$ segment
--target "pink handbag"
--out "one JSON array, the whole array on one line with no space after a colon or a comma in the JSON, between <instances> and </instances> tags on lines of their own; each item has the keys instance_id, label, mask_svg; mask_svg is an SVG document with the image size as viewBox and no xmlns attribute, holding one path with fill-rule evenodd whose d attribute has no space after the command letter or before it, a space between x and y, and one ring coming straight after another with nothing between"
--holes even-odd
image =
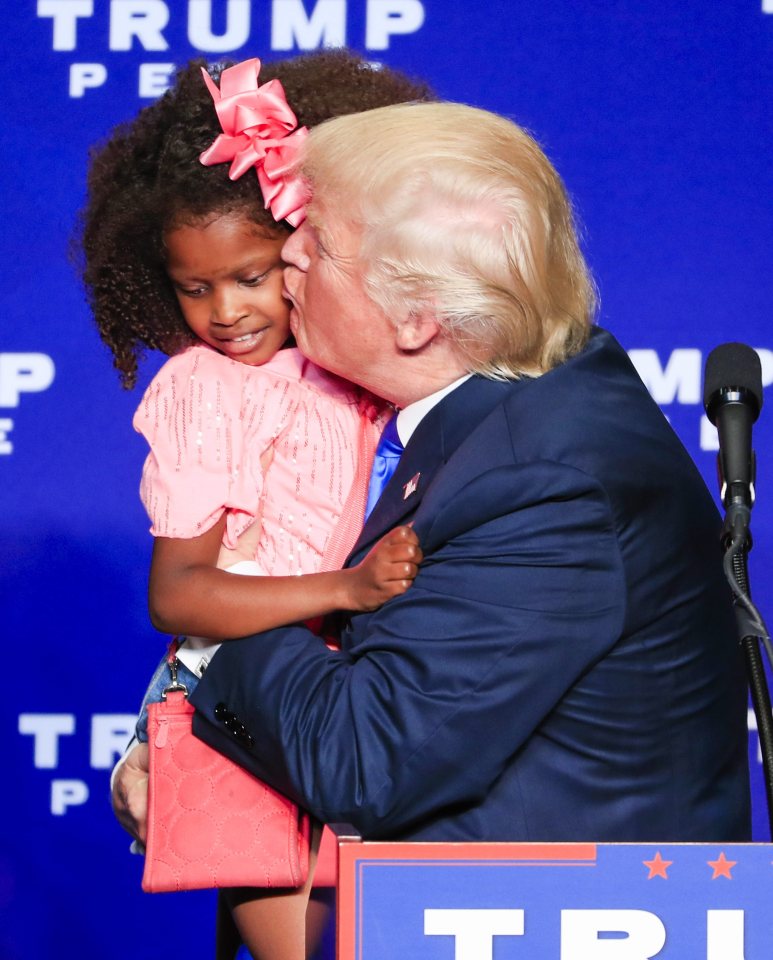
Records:
<instances>
[{"instance_id":1,"label":"pink handbag","mask_svg":"<svg viewBox=\"0 0 773 960\"><path fill-rule=\"evenodd\" d=\"M193 706L187 702L187 691L175 680L165 693L167 699L149 705L148 741L149 757L148 827L142 888L149 893L238 886L263 887L298 887L306 881L309 867L310 819L297 806L192 734Z\"/></svg>"}]
</instances>

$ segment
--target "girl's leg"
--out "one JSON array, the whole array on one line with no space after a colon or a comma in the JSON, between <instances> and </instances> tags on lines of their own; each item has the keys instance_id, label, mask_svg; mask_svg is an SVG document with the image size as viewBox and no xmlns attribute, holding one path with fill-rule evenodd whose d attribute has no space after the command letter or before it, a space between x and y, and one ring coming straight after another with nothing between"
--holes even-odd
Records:
<instances>
[{"instance_id":1,"label":"girl's leg","mask_svg":"<svg viewBox=\"0 0 773 960\"><path fill-rule=\"evenodd\" d=\"M224 891L225 899L230 905L233 919L244 943L255 960L305 960L305 918L309 892L303 888L299 889L262 890L241 888Z\"/></svg>"},{"instance_id":2,"label":"girl's leg","mask_svg":"<svg viewBox=\"0 0 773 960\"><path fill-rule=\"evenodd\" d=\"M230 906L225 895L228 891L221 890L218 894L216 920L216 937L215 960L235 960L238 949L242 944L242 940L232 916Z\"/></svg>"},{"instance_id":3,"label":"girl's leg","mask_svg":"<svg viewBox=\"0 0 773 960\"><path fill-rule=\"evenodd\" d=\"M312 957L318 948L330 914L329 897L318 898L315 894L310 908L310 895L321 830L315 825L312 834L309 875L303 887L296 889L262 889L250 888L228 889L221 892L230 907L233 919L243 941L255 960L305 960Z\"/></svg>"},{"instance_id":4,"label":"girl's leg","mask_svg":"<svg viewBox=\"0 0 773 960\"><path fill-rule=\"evenodd\" d=\"M306 915L306 931L307 959L318 957L316 951L329 943L326 934L329 930L329 937L334 935L332 924L335 917L336 887L318 887L312 889ZM320 954L320 960L333 956L334 951L329 953Z\"/></svg>"}]
</instances>

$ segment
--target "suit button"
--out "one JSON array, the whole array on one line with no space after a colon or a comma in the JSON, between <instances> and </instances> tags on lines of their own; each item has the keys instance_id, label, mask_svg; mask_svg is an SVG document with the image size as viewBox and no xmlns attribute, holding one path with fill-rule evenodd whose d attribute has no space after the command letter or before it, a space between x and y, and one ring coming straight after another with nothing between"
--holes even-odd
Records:
<instances>
[{"instance_id":1,"label":"suit button","mask_svg":"<svg viewBox=\"0 0 773 960\"><path fill-rule=\"evenodd\" d=\"M225 704L221 702L215 706L214 711L214 715L216 719L220 720L224 720L228 716L229 712Z\"/></svg>"}]
</instances>

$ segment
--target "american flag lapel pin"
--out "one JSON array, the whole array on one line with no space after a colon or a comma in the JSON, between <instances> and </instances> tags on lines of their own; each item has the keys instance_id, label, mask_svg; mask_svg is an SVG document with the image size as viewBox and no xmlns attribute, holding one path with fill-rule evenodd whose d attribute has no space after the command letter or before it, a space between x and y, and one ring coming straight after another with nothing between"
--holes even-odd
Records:
<instances>
[{"instance_id":1,"label":"american flag lapel pin","mask_svg":"<svg viewBox=\"0 0 773 960\"><path fill-rule=\"evenodd\" d=\"M416 492L420 476L420 472L414 475L403 487L404 492L403 499L405 500L414 493Z\"/></svg>"}]
</instances>

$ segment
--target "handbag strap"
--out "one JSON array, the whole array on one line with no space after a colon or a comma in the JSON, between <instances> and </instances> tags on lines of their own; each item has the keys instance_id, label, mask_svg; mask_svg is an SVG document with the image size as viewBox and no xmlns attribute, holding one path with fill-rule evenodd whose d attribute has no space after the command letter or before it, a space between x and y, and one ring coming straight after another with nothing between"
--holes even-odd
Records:
<instances>
[{"instance_id":1,"label":"handbag strap","mask_svg":"<svg viewBox=\"0 0 773 960\"><path fill-rule=\"evenodd\" d=\"M188 693L187 687L182 683L178 681L177 673L178 665L177 653L181 645L181 641L179 637L173 637L169 644L167 652L167 663L169 667L171 676L171 683L164 688L161 695L162 700L166 700L167 694L173 692L182 692L187 699Z\"/></svg>"}]
</instances>

